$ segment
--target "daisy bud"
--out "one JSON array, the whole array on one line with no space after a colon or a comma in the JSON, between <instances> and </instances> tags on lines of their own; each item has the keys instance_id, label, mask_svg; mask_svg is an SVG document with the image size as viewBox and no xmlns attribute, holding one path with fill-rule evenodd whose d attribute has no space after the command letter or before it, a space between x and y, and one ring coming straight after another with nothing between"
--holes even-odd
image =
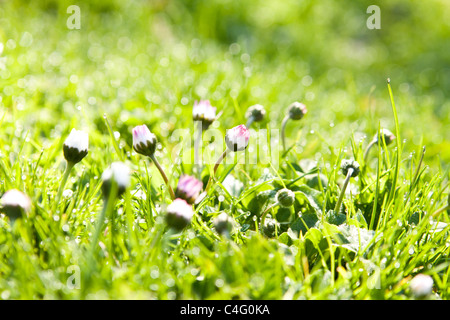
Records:
<instances>
[{"instance_id":1,"label":"daisy bud","mask_svg":"<svg viewBox=\"0 0 450 320\"><path fill-rule=\"evenodd\" d=\"M207 193L212 184L212 180L221 162L225 158L229 151L233 151L233 152L245 150L248 145L250 134L249 130L247 129L245 125L240 125L228 130L225 137L225 140L227 147L218 159L215 164L213 170L213 174L209 178L208 183L205 189Z\"/></svg>"},{"instance_id":2,"label":"daisy bud","mask_svg":"<svg viewBox=\"0 0 450 320\"><path fill-rule=\"evenodd\" d=\"M79 131L73 128L69 135L66 139L63 145L63 150L65 159L71 164L75 164L79 162L87 155L88 151L89 139L88 134L82 131Z\"/></svg>"},{"instance_id":3,"label":"daisy bud","mask_svg":"<svg viewBox=\"0 0 450 320\"><path fill-rule=\"evenodd\" d=\"M386 129L381 129L380 135L383 140L383 137L387 147L389 145L395 140L396 137L395 136L390 130ZM374 142L376 143L380 142L378 140L378 134L376 134L373 139Z\"/></svg>"},{"instance_id":4,"label":"daisy bud","mask_svg":"<svg viewBox=\"0 0 450 320\"><path fill-rule=\"evenodd\" d=\"M292 206L295 200L295 193L292 191L288 189L284 188L284 189L279 190L276 195L276 199L280 206L283 207L287 208Z\"/></svg>"},{"instance_id":5,"label":"daisy bud","mask_svg":"<svg viewBox=\"0 0 450 320\"><path fill-rule=\"evenodd\" d=\"M298 120L302 119L307 112L307 109L305 105L299 102L293 102L288 108L288 112L282 121L281 128L281 137L283 148L286 152L286 139L285 134L287 122L291 119L294 120Z\"/></svg>"},{"instance_id":6,"label":"daisy bud","mask_svg":"<svg viewBox=\"0 0 450 320\"><path fill-rule=\"evenodd\" d=\"M18 190L14 189L8 191L4 194L0 200L0 205L4 213L9 216L12 221L23 216L23 214L28 214L31 210L31 201L29 197L25 194Z\"/></svg>"},{"instance_id":7,"label":"daisy bud","mask_svg":"<svg viewBox=\"0 0 450 320\"><path fill-rule=\"evenodd\" d=\"M247 148L249 140L250 134L248 130L245 125L240 125L228 130L225 137L225 141L228 149L235 152L237 151L241 151Z\"/></svg>"},{"instance_id":8,"label":"daisy bud","mask_svg":"<svg viewBox=\"0 0 450 320\"><path fill-rule=\"evenodd\" d=\"M432 292L433 284L433 280L431 276L426 275L422 274L418 274L412 279L410 283L410 287L411 291L416 298L424 298L431 294Z\"/></svg>"},{"instance_id":9,"label":"daisy bud","mask_svg":"<svg viewBox=\"0 0 450 320\"><path fill-rule=\"evenodd\" d=\"M143 125L137 126L132 130L133 140L133 147L136 152L143 155L151 157L155 152L157 143L157 139L155 135L151 132L145 124Z\"/></svg>"},{"instance_id":10,"label":"daisy bud","mask_svg":"<svg viewBox=\"0 0 450 320\"><path fill-rule=\"evenodd\" d=\"M167 207L166 214L166 222L169 226L177 231L180 231L186 227L190 223L194 213L191 205L188 204L185 200L177 198Z\"/></svg>"},{"instance_id":11,"label":"daisy bud","mask_svg":"<svg viewBox=\"0 0 450 320\"><path fill-rule=\"evenodd\" d=\"M194 177L187 175L182 175L179 180L175 194L176 197L186 200L190 204L194 204L198 197L203 187L203 183Z\"/></svg>"},{"instance_id":12,"label":"daisy bud","mask_svg":"<svg viewBox=\"0 0 450 320\"><path fill-rule=\"evenodd\" d=\"M155 153L157 142L156 136L152 133L150 131L146 125L140 125L142 126L137 126L132 130L133 138L133 147L136 152L145 156L149 156L156 166L160 173L169 190L172 199L174 199L174 193L169 183L167 176L155 156Z\"/></svg>"},{"instance_id":13,"label":"daisy bud","mask_svg":"<svg viewBox=\"0 0 450 320\"><path fill-rule=\"evenodd\" d=\"M266 112L263 106L259 104L257 104L248 108L247 112L246 113L246 118L250 118L252 117L254 122L255 121L258 122L263 120L266 113Z\"/></svg>"},{"instance_id":14,"label":"daisy bud","mask_svg":"<svg viewBox=\"0 0 450 320\"><path fill-rule=\"evenodd\" d=\"M265 236L266 235L268 237L274 237L275 235L276 230L280 228L280 223L276 220L270 217L266 219L265 219L264 223L262 226L262 230Z\"/></svg>"},{"instance_id":15,"label":"daisy bud","mask_svg":"<svg viewBox=\"0 0 450 320\"><path fill-rule=\"evenodd\" d=\"M395 139L396 138L394 134L389 130L384 128L380 130L380 135L381 139L384 139L386 146L390 145ZM371 142L368 144L364 153L364 162L366 163L368 159L368 156L369 152L374 145L379 145L381 141L378 140L378 132L373 138Z\"/></svg>"},{"instance_id":16,"label":"daisy bud","mask_svg":"<svg viewBox=\"0 0 450 320\"><path fill-rule=\"evenodd\" d=\"M223 212L217 216L214 221L214 225L216 230L219 234L222 234L229 235L229 234L233 228L233 221L229 216L227 213Z\"/></svg>"},{"instance_id":17,"label":"daisy bud","mask_svg":"<svg viewBox=\"0 0 450 320\"><path fill-rule=\"evenodd\" d=\"M290 119L295 120L299 120L303 118L303 116L307 113L307 109L305 105L299 102L293 102L289 107L288 112Z\"/></svg>"},{"instance_id":18,"label":"daisy bud","mask_svg":"<svg viewBox=\"0 0 450 320\"><path fill-rule=\"evenodd\" d=\"M359 175L360 171L360 168L359 163L353 160L344 159L341 163L341 170L342 172L346 177L342 186L339 197L334 210L334 214L339 214L341 206L345 193L345 191L349 183L351 177L355 177Z\"/></svg>"},{"instance_id":19,"label":"daisy bud","mask_svg":"<svg viewBox=\"0 0 450 320\"><path fill-rule=\"evenodd\" d=\"M351 177L355 177L359 175L360 171L360 167L359 163L353 160L344 159L341 163L341 170L343 174L343 175L347 176L349 169L352 169L353 171L351 175Z\"/></svg>"},{"instance_id":20,"label":"daisy bud","mask_svg":"<svg viewBox=\"0 0 450 320\"><path fill-rule=\"evenodd\" d=\"M110 167L105 170L102 175L103 184L102 185L102 189L104 197L107 198L109 197L111 191L111 187L113 182L117 184L117 197L123 194L130 183L130 170L126 164L122 162L113 162Z\"/></svg>"},{"instance_id":21,"label":"daisy bud","mask_svg":"<svg viewBox=\"0 0 450 320\"><path fill-rule=\"evenodd\" d=\"M216 107L211 106L209 100L200 100L200 102L195 101L193 109L193 120L196 121L201 121L202 123L202 129L205 130L213 123L216 117Z\"/></svg>"}]
</instances>

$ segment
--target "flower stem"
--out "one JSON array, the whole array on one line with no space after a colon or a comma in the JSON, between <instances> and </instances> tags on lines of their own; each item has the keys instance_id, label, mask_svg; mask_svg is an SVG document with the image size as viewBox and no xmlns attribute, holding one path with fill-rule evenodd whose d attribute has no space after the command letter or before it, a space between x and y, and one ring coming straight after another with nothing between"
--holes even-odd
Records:
<instances>
[{"instance_id":1,"label":"flower stem","mask_svg":"<svg viewBox=\"0 0 450 320\"><path fill-rule=\"evenodd\" d=\"M197 176L200 180L201 176L201 165L200 161L199 152L201 147L202 137L202 122L198 120L197 127L197 133L196 138L194 142L194 163L196 170Z\"/></svg>"},{"instance_id":2,"label":"flower stem","mask_svg":"<svg viewBox=\"0 0 450 320\"><path fill-rule=\"evenodd\" d=\"M289 119L290 119L289 115L286 115L284 119L282 120L281 131L281 136L283 148L283 151L286 151L286 144L285 131L286 125Z\"/></svg>"},{"instance_id":3,"label":"flower stem","mask_svg":"<svg viewBox=\"0 0 450 320\"><path fill-rule=\"evenodd\" d=\"M341 206L343 198L345 194L345 191L352 175L354 170L352 169L354 168L349 168L347 174L346 179L345 177L344 183L342 187L338 201L336 204L334 211L337 214Z\"/></svg>"},{"instance_id":4,"label":"flower stem","mask_svg":"<svg viewBox=\"0 0 450 320\"><path fill-rule=\"evenodd\" d=\"M56 214L56 210L61 199L64 188L66 184L71 171L75 164L76 163L68 162L67 163L66 168L61 181L57 195L55 199L54 206L54 210L53 210Z\"/></svg>"},{"instance_id":5,"label":"flower stem","mask_svg":"<svg viewBox=\"0 0 450 320\"><path fill-rule=\"evenodd\" d=\"M97 247L101 230L104 223L107 211L109 211L108 208L113 201L110 201L109 198L104 201L106 201L98 218L95 229L93 239L91 243L91 248L92 252L94 252L96 247Z\"/></svg>"},{"instance_id":6,"label":"flower stem","mask_svg":"<svg viewBox=\"0 0 450 320\"><path fill-rule=\"evenodd\" d=\"M432 217L435 217L439 215L443 212L449 209L450 209L450 205L445 205L447 206L441 207L442 208L436 210L432 215Z\"/></svg>"},{"instance_id":7,"label":"flower stem","mask_svg":"<svg viewBox=\"0 0 450 320\"><path fill-rule=\"evenodd\" d=\"M220 164L226 156L228 152L228 147L221 155L216 162L213 170L213 174L211 175L210 176L207 185L205 189L205 192L209 192L208 191L211 186L213 177L214 177L217 170Z\"/></svg>"},{"instance_id":8,"label":"flower stem","mask_svg":"<svg viewBox=\"0 0 450 320\"><path fill-rule=\"evenodd\" d=\"M364 154L364 163L367 163L367 159L370 149L378 142L375 139L371 141L366 148Z\"/></svg>"},{"instance_id":9,"label":"flower stem","mask_svg":"<svg viewBox=\"0 0 450 320\"><path fill-rule=\"evenodd\" d=\"M163 169L159 163L154 155L153 155L149 157L151 158L151 159L154 163L158 169L169 190L169 192L171 196L172 199L175 199L175 195L173 190L169 183L169 181Z\"/></svg>"},{"instance_id":10,"label":"flower stem","mask_svg":"<svg viewBox=\"0 0 450 320\"><path fill-rule=\"evenodd\" d=\"M108 195L104 197L104 202L102 210L96 222L94 234L91 243L90 253L87 259L87 263L88 269L85 276L86 281L89 281L91 275L94 270L95 266L95 260L96 250L99 244L100 233L101 233L106 217L111 215L116 201L118 190L117 183L113 182L110 191ZM113 249L111 246L110 251L111 249L111 256L113 253Z\"/></svg>"},{"instance_id":11,"label":"flower stem","mask_svg":"<svg viewBox=\"0 0 450 320\"><path fill-rule=\"evenodd\" d=\"M254 121L254 117L252 116L250 116L247 121L246 126L248 129L250 126Z\"/></svg>"}]
</instances>

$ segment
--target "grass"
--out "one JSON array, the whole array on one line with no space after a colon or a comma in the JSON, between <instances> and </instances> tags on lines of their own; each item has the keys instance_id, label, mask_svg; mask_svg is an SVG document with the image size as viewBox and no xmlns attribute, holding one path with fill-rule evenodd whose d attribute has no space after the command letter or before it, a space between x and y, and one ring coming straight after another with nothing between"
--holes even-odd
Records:
<instances>
[{"instance_id":1,"label":"grass","mask_svg":"<svg viewBox=\"0 0 450 320\"><path fill-rule=\"evenodd\" d=\"M430 275L434 282L432 299L449 299L449 213L440 209L448 205L449 120L448 115L448 41L443 41L450 28L446 20L450 7L440 1L420 2L396 1L382 6L382 29L377 31L365 29L366 4L359 0L343 8L331 1L318 4L309 1L284 3L253 1L244 2L157 1L149 3L137 1L126 4L116 1L81 5L81 30L67 30L66 23L68 2L39 1L27 6L20 0L0 4L0 194L16 187L30 196L33 205L30 215L12 224L4 214L0 215L0 299L403 299L414 299L408 283L418 273ZM245 122L245 109L256 102L265 106L267 114L263 122L253 123L251 141L276 139L289 103L301 100L309 109L301 121L289 121L286 127L287 152L280 152L273 160L243 163L244 152L236 153L218 168L215 185L201 203L194 206L195 214L188 228L176 233L165 225L164 214L171 197L153 162L132 151L132 127L145 123L161 142L156 155L174 188L181 173L191 174L194 166L185 160L192 155L180 146L193 143L192 104L198 99L209 99L222 115L204 135L204 145L214 132L225 134L225 130ZM101 174L113 161L125 161L132 170L131 184L123 196L107 210L101 192ZM54 203L66 167L61 146L72 128L89 131L90 146L88 155L70 171L61 202ZM275 202L275 193L284 186L295 192L295 203L291 208L273 207L266 219L273 223L271 231L264 235L258 223L264 210ZM361 164L361 175L351 179L340 212L333 212L344 178L339 169L341 159L355 159ZM365 164L362 157L367 144L380 128L389 128L398 137L393 144L373 147ZM235 224L229 238L215 231L214 218L225 211ZM105 213L97 247L92 242L102 209ZM202 176L205 187L213 164L204 166ZM248 154L264 156L264 148ZM260 136L264 129L272 129L269 136ZM218 158L213 150L210 155L212 164ZM271 153L279 145L267 144Z\"/></svg>"}]
</instances>

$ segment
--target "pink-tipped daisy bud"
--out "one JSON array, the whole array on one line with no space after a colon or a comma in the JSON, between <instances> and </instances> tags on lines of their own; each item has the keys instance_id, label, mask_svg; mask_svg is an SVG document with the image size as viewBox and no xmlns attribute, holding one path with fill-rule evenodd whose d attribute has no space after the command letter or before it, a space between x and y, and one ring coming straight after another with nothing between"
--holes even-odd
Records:
<instances>
[{"instance_id":1,"label":"pink-tipped daisy bud","mask_svg":"<svg viewBox=\"0 0 450 320\"><path fill-rule=\"evenodd\" d=\"M23 214L28 214L31 210L31 201L29 197L21 191L14 189L8 191L4 194L0 200L0 205L3 212L12 220L14 220L23 216Z\"/></svg>"},{"instance_id":2,"label":"pink-tipped daisy bud","mask_svg":"<svg viewBox=\"0 0 450 320\"><path fill-rule=\"evenodd\" d=\"M227 146L229 150L236 152L237 151L241 151L247 148L249 140L250 134L249 130L247 129L245 125L240 125L228 130L225 137L225 141Z\"/></svg>"},{"instance_id":3,"label":"pink-tipped daisy bud","mask_svg":"<svg viewBox=\"0 0 450 320\"><path fill-rule=\"evenodd\" d=\"M395 140L396 137L395 136L390 130L386 129L381 129L380 135L382 140L383 138L387 147L389 145ZM373 139L373 140L375 143L379 143L378 138L378 134L376 134Z\"/></svg>"},{"instance_id":4,"label":"pink-tipped daisy bud","mask_svg":"<svg viewBox=\"0 0 450 320\"><path fill-rule=\"evenodd\" d=\"M422 274L418 274L411 280L410 284L410 288L413 295L417 298L424 298L431 294L432 292L433 284L433 280L431 276Z\"/></svg>"},{"instance_id":5,"label":"pink-tipped daisy bud","mask_svg":"<svg viewBox=\"0 0 450 320\"><path fill-rule=\"evenodd\" d=\"M182 175L179 179L177 187L175 194L176 197L186 200L190 204L194 204L201 191L203 186L203 183L194 177L187 175Z\"/></svg>"},{"instance_id":6,"label":"pink-tipped daisy bud","mask_svg":"<svg viewBox=\"0 0 450 320\"><path fill-rule=\"evenodd\" d=\"M284 189L279 190L276 195L276 199L280 206L283 207L290 207L294 204L295 198L295 193L292 191L288 189L284 188Z\"/></svg>"},{"instance_id":7,"label":"pink-tipped daisy bud","mask_svg":"<svg viewBox=\"0 0 450 320\"><path fill-rule=\"evenodd\" d=\"M193 108L193 120L196 121L201 121L202 123L202 129L205 130L213 123L216 117L216 107L211 106L209 100L200 100L200 102L195 101Z\"/></svg>"},{"instance_id":8,"label":"pink-tipped daisy bud","mask_svg":"<svg viewBox=\"0 0 450 320\"><path fill-rule=\"evenodd\" d=\"M263 106L259 104L257 104L248 108L246 114L246 118L254 117L253 118L253 120L256 122L262 121L263 120L266 113L266 112Z\"/></svg>"},{"instance_id":9,"label":"pink-tipped daisy bud","mask_svg":"<svg viewBox=\"0 0 450 320\"><path fill-rule=\"evenodd\" d=\"M183 199L176 198L171 204L167 206L166 213L166 222L168 226L178 231L180 231L186 227L190 223L194 213L191 205L190 205Z\"/></svg>"},{"instance_id":10,"label":"pink-tipped daisy bud","mask_svg":"<svg viewBox=\"0 0 450 320\"><path fill-rule=\"evenodd\" d=\"M305 105L299 102L295 102L290 105L288 110L289 116L292 120L298 120L302 119L307 112L307 109Z\"/></svg>"},{"instance_id":11,"label":"pink-tipped daisy bud","mask_svg":"<svg viewBox=\"0 0 450 320\"><path fill-rule=\"evenodd\" d=\"M117 183L117 197L123 194L130 183L130 169L125 163L121 162L113 162L110 167L105 170L102 175L102 180L103 182L102 187L102 191L105 198L108 198L111 192L112 183Z\"/></svg>"},{"instance_id":12,"label":"pink-tipped daisy bud","mask_svg":"<svg viewBox=\"0 0 450 320\"><path fill-rule=\"evenodd\" d=\"M136 152L143 155L151 157L155 152L157 143L157 139L155 135L151 132L145 124L143 125L137 126L132 130L133 138L133 147Z\"/></svg>"},{"instance_id":13,"label":"pink-tipped daisy bud","mask_svg":"<svg viewBox=\"0 0 450 320\"><path fill-rule=\"evenodd\" d=\"M63 150L65 159L69 162L75 164L79 162L88 154L89 138L87 133L74 129L73 128L69 135L66 139L63 145Z\"/></svg>"},{"instance_id":14,"label":"pink-tipped daisy bud","mask_svg":"<svg viewBox=\"0 0 450 320\"><path fill-rule=\"evenodd\" d=\"M216 230L219 234L223 234L228 235L232 230L234 226L233 220L231 218L227 213L223 212L217 216L214 220L214 226Z\"/></svg>"},{"instance_id":15,"label":"pink-tipped daisy bud","mask_svg":"<svg viewBox=\"0 0 450 320\"><path fill-rule=\"evenodd\" d=\"M341 161L341 170L343 174L343 175L347 176L348 171L349 169L353 169L353 173L352 173L351 177L355 177L359 175L360 171L360 166L358 162L353 160L345 159Z\"/></svg>"}]
</instances>

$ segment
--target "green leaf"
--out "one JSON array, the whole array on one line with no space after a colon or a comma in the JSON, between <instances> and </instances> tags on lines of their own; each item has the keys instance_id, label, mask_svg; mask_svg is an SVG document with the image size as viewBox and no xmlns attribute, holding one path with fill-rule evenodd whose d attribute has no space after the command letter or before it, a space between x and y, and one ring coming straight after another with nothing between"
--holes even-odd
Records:
<instances>
[{"instance_id":1,"label":"green leaf","mask_svg":"<svg viewBox=\"0 0 450 320\"><path fill-rule=\"evenodd\" d=\"M319 219L315 213L309 212L305 212L307 213L303 213L291 224L291 229L297 233L297 237L299 235L300 231L304 234L307 233L308 229L315 227Z\"/></svg>"},{"instance_id":2,"label":"green leaf","mask_svg":"<svg viewBox=\"0 0 450 320\"><path fill-rule=\"evenodd\" d=\"M250 200L246 206L249 211L255 214L257 214L261 212L269 200L275 197L276 192L273 190L266 190L261 192L260 192L254 197Z\"/></svg>"},{"instance_id":3,"label":"green leaf","mask_svg":"<svg viewBox=\"0 0 450 320\"><path fill-rule=\"evenodd\" d=\"M249 188L244 190L241 194L239 200L245 206L247 206L249 202L254 199L250 196L252 195L258 191L271 190L272 188L273 187L269 184L275 179L275 177L269 174L264 174L266 175L261 176L258 180L250 185Z\"/></svg>"},{"instance_id":4,"label":"green leaf","mask_svg":"<svg viewBox=\"0 0 450 320\"><path fill-rule=\"evenodd\" d=\"M328 183L328 179L325 175L320 173L315 173L317 174L313 174L307 175L305 176L306 184L310 187L315 189L319 189L320 187L324 188L327 187ZM320 186L319 184L320 182Z\"/></svg>"},{"instance_id":5,"label":"green leaf","mask_svg":"<svg viewBox=\"0 0 450 320\"><path fill-rule=\"evenodd\" d=\"M326 221L331 224L336 225L340 225L346 222L346 215L339 212L340 213L337 213L333 210L329 210L326 215L325 218Z\"/></svg>"},{"instance_id":6,"label":"green leaf","mask_svg":"<svg viewBox=\"0 0 450 320\"><path fill-rule=\"evenodd\" d=\"M313 291L314 292L319 293L325 290L331 285L332 275L330 271L325 269L318 269L311 273L311 276L312 280L311 284Z\"/></svg>"},{"instance_id":7,"label":"green leaf","mask_svg":"<svg viewBox=\"0 0 450 320\"><path fill-rule=\"evenodd\" d=\"M311 241L314 245L314 246L318 247L321 241L324 237L322 233L319 229L315 228L311 228L305 235L305 239L307 239Z\"/></svg>"},{"instance_id":8,"label":"green leaf","mask_svg":"<svg viewBox=\"0 0 450 320\"><path fill-rule=\"evenodd\" d=\"M305 185L299 185L301 186L296 186L291 189L292 190L298 195L306 200L309 204L315 211L319 217L322 215L322 211L321 207L323 202L323 197L322 193Z\"/></svg>"},{"instance_id":9,"label":"green leaf","mask_svg":"<svg viewBox=\"0 0 450 320\"><path fill-rule=\"evenodd\" d=\"M363 228L367 229L368 227L367 223L361 210L358 210L354 217L350 218L348 222L349 225L354 225L354 226Z\"/></svg>"},{"instance_id":10,"label":"green leaf","mask_svg":"<svg viewBox=\"0 0 450 320\"><path fill-rule=\"evenodd\" d=\"M278 240L282 243L286 245L291 245L292 243L292 241L289 235L287 235L289 234L285 232L281 234L278 238Z\"/></svg>"},{"instance_id":11,"label":"green leaf","mask_svg":"<svg viewBox=\"0 0 450 320\"><path fill-rule=\"evenodd\" d=\"M222 184L229 194L237 198L241 193L244 187L244 183L237 179L232 175L228 175L224 180Z\"/></svg>"},{"instance_id":12,"label":"green leaf","mask_svg":"<svg viewBox=\"0 0 450 320\"><path fill-rule=\"evenodd\" d=\"M345 225L337 226L340 232L335 239L338 242L337 245L345 248L356 253L362 249L366 248L369 243L373 238L375 234L375 231L357 227L353 225L343 224Z\"/></svg>"}]
</instances>

